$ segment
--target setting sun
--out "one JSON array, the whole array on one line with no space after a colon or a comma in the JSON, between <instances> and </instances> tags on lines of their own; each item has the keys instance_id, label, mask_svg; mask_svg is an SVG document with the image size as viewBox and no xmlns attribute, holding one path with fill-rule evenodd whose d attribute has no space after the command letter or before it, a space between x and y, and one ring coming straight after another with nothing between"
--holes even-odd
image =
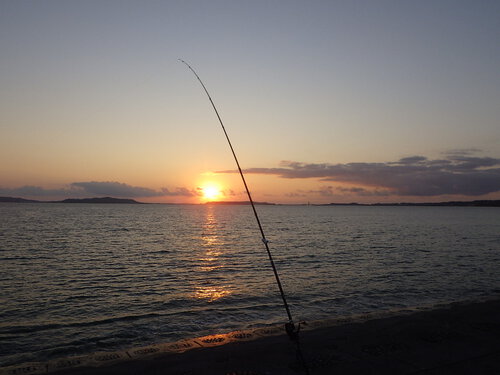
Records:
<instances>
[{"instance_id":1,"label":"setting sun","mask_svg":"<svg viewBox=\"0 0 500 375\"><path fill-rule=\"evenodd\" d=\"M218 199L221 195L222 194L219 188L215 185L211 184L206 184L208 185L205 185L201 188L202 196L205 200L210 201L212 201Z\"/></svg>"}]
</instances>

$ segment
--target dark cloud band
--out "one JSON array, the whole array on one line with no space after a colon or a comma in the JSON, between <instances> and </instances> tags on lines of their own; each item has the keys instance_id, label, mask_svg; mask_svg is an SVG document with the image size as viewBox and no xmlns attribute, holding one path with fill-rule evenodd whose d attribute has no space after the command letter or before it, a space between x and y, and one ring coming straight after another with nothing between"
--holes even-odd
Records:
<instances>
[{"instance_id":1,"label":"dark cloud band","mask_svg":"<svg viewBox=\"0 0 500 375\"><path fill-rule=\"evenodd\" d=\"M318 180L351 184L360 187L368 187L372 189L384 189L384 194L391 192L396 195L411 196L463 195L472 196L477 196L500 191L500 159L485 157L473 157L464 152L449 154L446 159L430 160L423 156L416 156L406 157L394 162L378 163L316 164L287 161L282 162L280 168L254 168L246 169L245 173L276 175L283 178L296 179L314 178ZM367 190L354 191L350 192L364 194ZM235 171L221 171L218 173L235 173Z\"/></svg>"}]
</instances>

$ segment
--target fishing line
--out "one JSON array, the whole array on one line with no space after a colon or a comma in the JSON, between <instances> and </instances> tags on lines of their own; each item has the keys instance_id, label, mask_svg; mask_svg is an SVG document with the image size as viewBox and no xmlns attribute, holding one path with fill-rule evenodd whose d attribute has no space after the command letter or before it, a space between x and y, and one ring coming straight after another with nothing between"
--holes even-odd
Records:
<instances>
[{"instance_id":1,"label":"fishing line","mask_svg":"<svg viewBox=\"0 0 500 375\"><path fill-rule=\"evenodd\" d=\"M222 120L216 107L206 87L196 72L185 60L178 59L183 63L191 70L198 80L203 88L216 114L230 148L235 161L253 211L257 223L262 237L262 241L266 249L281 296L289 320L285 327L287 334L294 340L298 339L298 329L295 328L292 317L285 295L272 255L268 244L269 242L266 237L262 226L253 200L237 157Z\"/></svg>"}]
</instances>

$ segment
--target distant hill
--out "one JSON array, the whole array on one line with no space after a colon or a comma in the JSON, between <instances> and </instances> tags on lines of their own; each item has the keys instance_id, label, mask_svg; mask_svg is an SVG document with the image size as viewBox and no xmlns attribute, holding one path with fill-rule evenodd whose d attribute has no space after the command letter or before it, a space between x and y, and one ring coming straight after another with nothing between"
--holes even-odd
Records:
<instances>
[{"instance_id":1,"label":"distant hill","mask_svg":"<svg viewBox=\"0 0 500 375\"><path fill-rule=\"evenodd\" d=\"M67 199L60 201L48 201L30 200L21 198L9 197L0 197L0 202L7 203L107 203L107 204L111 203L116 204L116 203L125 204L144 204L144 203L136 201L132 199L124 199L108 197L96 198L71 199Z\"/></svg>"},{"instance_id":2,"label":"distant hill","mask_svg":"<svg viewBox=\"0 0 500 375\"><path fill-rule=\"evenodd\" d=\"M0 197L0 202L9 203L38 203L41 201L34 200L30 200L21 198L11 197Z\"/></svg>"},{"instance_id":3,"label":"distant hill","mask_svg":"<svg viewBox=\"0 0 500 375\"><path fill-rule=\"evenodd\" d=\"M105 203L110 204L108 203L118 204L116 203L125 204L143 204L143 203L136 201L132 199L124 199L108 197L103 197L101 198L94 198L72 199L66 199L61 201L55 202L53 203Z\"/></svg>"}]
</instances>

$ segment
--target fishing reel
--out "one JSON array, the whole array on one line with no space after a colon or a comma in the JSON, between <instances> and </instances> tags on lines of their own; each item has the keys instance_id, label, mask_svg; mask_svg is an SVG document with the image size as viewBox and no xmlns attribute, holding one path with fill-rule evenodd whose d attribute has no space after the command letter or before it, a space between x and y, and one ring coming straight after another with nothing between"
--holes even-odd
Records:
<instances>
[{"instance_id":1,"label":"fishing reel","mask_svg":"<svg viewBox=\"0 0 500 375\"><path fill-rule=\"evenodd\" d=\"M299 334L301 326L301 324L307 324L304 322L299 322L296 326L293 321L289 321L289 322L285 324L285 330L287 334L292 341L297 341L299 338Z\"/></svg>"}]
</instances>

